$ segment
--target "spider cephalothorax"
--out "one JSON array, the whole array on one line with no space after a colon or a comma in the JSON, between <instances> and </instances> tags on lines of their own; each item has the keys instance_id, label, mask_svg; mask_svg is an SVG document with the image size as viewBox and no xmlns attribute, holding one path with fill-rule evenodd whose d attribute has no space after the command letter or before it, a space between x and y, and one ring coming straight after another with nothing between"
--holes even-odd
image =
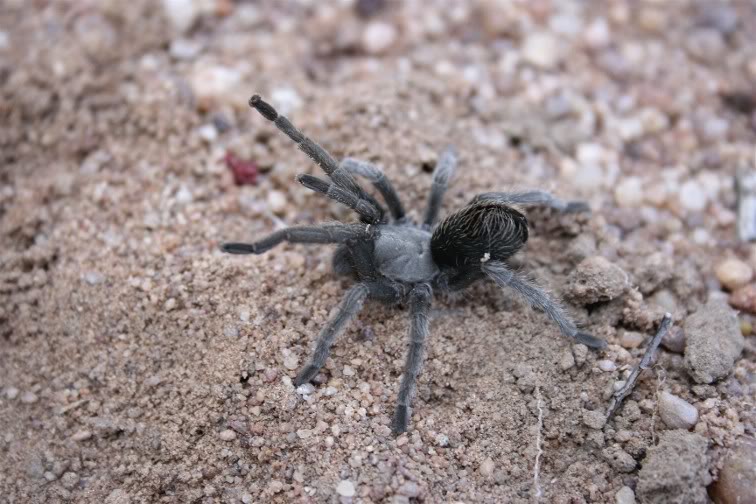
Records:
<instances>
[{"instance_id":1,"label":"spider cephalothorax","mask_svg":"<svg viewBox=\"0 0 756 504\"><path fill-rule=\"evenodd\" d=\"M271 106L256 95L250 99L250 105L272 122L321 167L331 180L326 180L310 175L300 175L297 180L307 187L347 206L358 214L362 223L300 226L283 229L255 243L227 243L222 246L223 251L236 254L260 254L285 241L300 243L338 244L333 260L335 272L352 276L358 282L348 290L341 304L318 338L312 358L298 374L295 381L298 386L313 379L325 363L336 337L359 311L366 300L376 300L391 304L408 303L410 308L409 348L392 425L393 432L406 432L429 329L429 312L433 293L459 291L484 278L490 278L500 286L512 288L534 306L542 310L558 325L565 336L594 348L604 348L605 342L579 330L561 306L542 289L507 265L507 260L525 244L528 238L528 226L522 208L531 205L545 205L561 211L587 211L586 205L579 202L565 203L542 191L485 193L477 196L467 205L435 225L442 199L456 164L456 155L450 147L441 155L434 171L431 191L423 222L417 225L407 217L396 191L380 169L368 163L352 159L337 162L325 149L305 136ZM389 212L356 182L355 175L368 179L385 200Z\"/></svg>"}]
</instances>

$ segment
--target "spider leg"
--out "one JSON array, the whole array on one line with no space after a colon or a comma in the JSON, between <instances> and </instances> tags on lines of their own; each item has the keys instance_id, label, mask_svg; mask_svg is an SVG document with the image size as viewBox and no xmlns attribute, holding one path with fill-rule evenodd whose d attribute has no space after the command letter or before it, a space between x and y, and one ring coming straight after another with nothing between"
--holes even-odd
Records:
<instances>
[{"instance_id":1,"label":"spider leg","mask_svg":"<svg viewBox=\"0 0 756 504\"><path fill-rule=\"evenodd\" d=\"M361 176L369 180L381 194L386 203L393 218L398 221L405 217L405 211L397 193L390 181L381 169L370 163L352 158L347 158L342 161L339 169L343 169L350 173Z\"/></svg>"},{"instance_id":2,"label":"spider leg","mask_svg":"<svg viewBox=\"0 0 756 504\"><path fill-rule=\"evenodd\" d=\"M264 238L254 243L243 243L233 242L221 244L222 251L233 254L260 254L265 252L285 241L293 243L317 243L321 244L336 243L343 243L350 239L361 237L370 237L370 231L362 224L327 224L314 226L298 226L286 228L275 232Z\"/></svg>"},{"instance_id":3,"label":"spider leg","mask_svg":"<svg viewBox=\"0 0 756 504\"><path fill-rule=\"evenodd\" d=\"M402 379L399 390L397 401L397 405L392 424L392 431L397 434L406 432L411 414L411 404L416 392L416 381L422 367L425 350L425 341L429 333L429 313L432 297L432 290L429 284L418 284L410 294L410 315L411 319L409 335L409 347Z\"/></svg>"},{"instance_id":4,"label":"spider leg","mask_svg":"<svg viewBox=\"0 0 756 504\"><path fill-rule=\"evenodd\" d=\"M575 201L565 202L544 191L534 190L536 191L512 192L493 192L483 193L476 196L473 201L488 200L499 202L508 205L519 205L528 206L537 205L546 206L562 212L570 213L591 211L588 204L582 201Z\"/></svg>"},{"instance_id":5,"label":"spider leg","mask_svg":"<svg viewBox=\"0 0 756 504\"><path fill-rule=\"evenodd\" d=\"M441 155L434 170L431 190L424 218L424 224L427 228L431 228L438 216L443 197L448 187L448 183L454 172L457 161L456 152L452 147L448 147Z\"/></svg>"},{"instance_id":6,"label":"spider leg","mask_svg":"<svg viewBox=\"0 0 756 504\"><path fill-rule=\"evenodd\" d=\"M356 285L349 289L334 315L328 322L319 335L313 354L310 360L301 370L295 379L295 385L298 386L311 381L318 373L330 354L330 349L336 338L343 330L348 322L352 320L361 309L369 293L369 287L362 283Z\"/></svg>"},{"instance_id":7,"label":"spider leg","mask_svg":"<svg viewBox=\"0 0 756 504\"><path fill-rule=\"evenodd\" d=\"M314 176L305 174L301 174L296 177L299 183L312 190L323 194L331 199L341 203L355 211L360 216L363 221L372 224L378 224L381 220L381 211L375 208L375 206L358 195L342 188L335 184Z\"/></svg>"},{"instance_id":8,"label":"spider leg","mask_svg":"<svg viewBox=\"0 0 756 504\"><path fill-rule=\"evenodd\" d=\"M510 287L522 296L533 306L542 310L557 324L564 335L576 341L592 348L606 348L606 342L589 334L579 331L574 323L566 312L556 301L551 298L547 292L523 276L509 269L503 262L491 261L481 265L482 270L501 287Z\"/></svg>"},{"instance_id":9,"label":"spider leg","mask_svg":"<svg viewBox=\"0 0 756 504\"><path fill-rule=\"evenodd\" d=\"M267 119L275 124L277 128L298 144L299 148L313 160L332 179L335 184L348 192L353 193L363 200L370 202L373 206L377 206L375 200L365 192L348 172L343 170L338 170L339 166L336 160L321 146L306 136L300 131L285 117L281 115L258 95L253 95L249 101L249 105L254 108ZM380 208L374 208L375 212L380 213Z\"/></svg>"}]
</instances>

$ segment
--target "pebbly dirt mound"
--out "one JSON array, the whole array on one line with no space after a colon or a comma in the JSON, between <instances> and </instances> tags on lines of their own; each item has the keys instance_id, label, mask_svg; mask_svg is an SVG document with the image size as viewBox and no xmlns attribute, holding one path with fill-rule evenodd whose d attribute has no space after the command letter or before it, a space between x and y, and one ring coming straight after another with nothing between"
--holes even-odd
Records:
<instances>
[{"instance_id":1,"label":"pebbly dirt mound","mask_svg":"<svg viewBox=\"0 0 756 504\"><path fill-rule=\"evenodd\" d=\"M754 432L754 311L745 289L755 289L756 246L737 242L733 176L744 166L752 166L756 119L743 98L756 82L752 35L756 30L756 13L747 2L507 2L348 1L339 3L208 0L37 2L6 0L0 13L0 491L8 502L557 502L665 502L684 491L704 502L708 485L726 471L715 495L745 495L738 482ZM434 302L429 349L409 432L395 439L388 429L405 354L408 311L369 304L336 345L317 386L294 388L291 381L348 282L331 273L329 247L282 246L262 256L230 257L217 250L224 239L250 240L286 224L352 219L352 215L294 183L296 173L318 173L305 156L245 104L258 91L334 155L364 158L384 167L414 218L420 216L438 154L448 144L456 145L461 161L444 206L446 213L483 191L531 187L590 202L592 214L563 215L538 210L530 212L531 238L515 264L561 295L582 328L610 342L604 352L567 342L545 317L491 284L477 284L459 298ZM687 327L707 327L709 299L722 311L729 291L739 292L740 312L725 338L745 348L716 369L717 381L696 384L685 361L705 364L716 333L695 334L697 355L684 354ZM626 377L666 311L676 318L676 328L617 416L607 422L603 414L616 382ZM229 154L257 165L257 185L236 185L226 163ZM667 428L658 410L662 391L675 396L663 417L676 427L692 420L691 433Z\"/></svg>"}]
</instances>

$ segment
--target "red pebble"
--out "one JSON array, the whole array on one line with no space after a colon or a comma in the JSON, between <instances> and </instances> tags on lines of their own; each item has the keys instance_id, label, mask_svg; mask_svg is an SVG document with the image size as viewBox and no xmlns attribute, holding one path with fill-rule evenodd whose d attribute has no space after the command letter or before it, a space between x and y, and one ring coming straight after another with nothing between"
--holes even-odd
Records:
<instances>
[{"instance_id":1,"label":"red pebble","mask_svg":"<svg viewBox=\"0 0 756 504\"><path fill-rule=\"evenodd\" d=\"M256 184L258 172L257 166L254 162L241 159L231 151L227 151L225 155L224 160L227 166L231 171L233 175L235 184L238 185Z\"/></svg>"}]
</instances>

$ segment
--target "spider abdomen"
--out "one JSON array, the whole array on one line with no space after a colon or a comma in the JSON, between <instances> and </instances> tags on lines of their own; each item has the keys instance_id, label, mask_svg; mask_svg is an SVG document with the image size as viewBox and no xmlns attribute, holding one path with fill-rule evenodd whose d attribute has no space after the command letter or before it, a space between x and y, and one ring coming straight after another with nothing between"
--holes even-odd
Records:
<instances>
[{"instance_id":1,"label":"spider abdomen","mask_svg":"<svg viewBox=\"0 0 756 504\"><path fill-rule=\"evenodd\" d=\"M375 242L374 251L375 262L380 273L391 280L410 283L431 281L437 274L439 270L433 260L431 252L431 233L415 227L394 225L381 226L379 235Z\"/></svg>"},{"instance_id":2,"label":"spider abdomen","mask_svg":"<svg viewBox=\"0 0 756 504\"><path fill-rule=\"evenodd\" d=\"M515 254L528 240L528 225L525 215L514 207L491 201L475 201L447 217L434 230L431 241L431 248L434 262L440 266L457 267L483 263L489 260L503 261Z\"/></svg>"}]
</instances>

